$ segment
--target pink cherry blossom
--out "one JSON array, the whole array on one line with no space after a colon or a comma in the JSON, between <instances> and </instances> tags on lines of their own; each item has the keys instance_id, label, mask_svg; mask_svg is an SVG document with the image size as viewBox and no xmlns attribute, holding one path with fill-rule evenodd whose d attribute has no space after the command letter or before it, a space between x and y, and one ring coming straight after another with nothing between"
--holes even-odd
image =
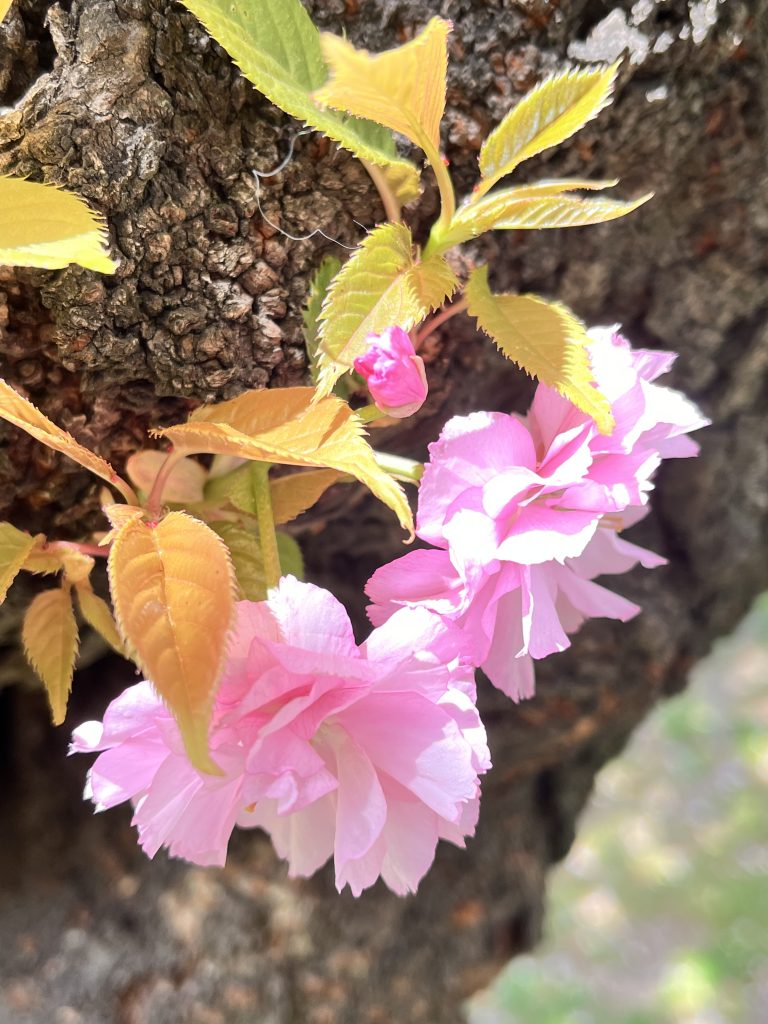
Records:
<instances>
[{"instance_id":1,"label":"pink cherry blossom","mask_svg":"<svg viewBox=\"0 0 768 1024\"><path fill-rule=\"evenodd\" d=\"M462 662L482 667L492 682L515 699L533 695L533 661L569 647L569 637L588 617L601 616L627 621L640 608L593 582L598 575L624 572L639 562L649 568L665 560L619 538L615 532L643 516L654 473L663 458L695 456L699 447L685 435L709 422L684 395L653 382L673 364L675 354L633 349L614 329L595 329L590 350L596 382L611 404L617 427L610 436L600 434L593 420L549 387L538 386L529 415L524 419L499 413L480 412L450 420L431 450L420 488L416 533L439 550L415 551L377 571L367 585L372 623L380 624L399 607L424 607L439 615Z\"/></svg>"},{"instance_id":2,"label":"pink cherry blossom","mask_svg":"<svg viewBox=\"0 0 768 1024\"><path fill-rule=\"evenodd\" d=\"M365 380L374 403L383 411L394 418L405 418L416 412L426 399L428 389L423 360L416 353L409 335L397 326L386 329L381 335L369 334L366 339L368 350L354 361L354 368Z\"/></svg>"},{"instance_id":3,"label":"pink cherry blossom","mask_svg":"<svg viewBox=\"0 0 768 1024\"><path fill-rule=\"evenodd\" d=\"M552 389L539 385L526 420L501 413L479 412L449 420L438 440L429 447L430 455L420 487L416 534L433 545L450 549L453 561L488 566L496 560L530 566L579 556L603 517L646 502L653 474L663 458L695 455L699 448L684 434L708 423L695 406L679 393L652 383L655 377L669 367L674 355L632 350L623 338L609 329L593 331L590 351L598 386L610 401L617 425L612 435L600 435L593 420Z\"/></svg>"},{"instance_id":4,"label":"pink cherry blossom","mask_svg":"<svg viewBox=\"0 0 768 1024\"><path fill-rule=\"evenodd\" d=\"M624 573L639 563L649 569L666 563L664 558L624 540L611 528L599 528L578 558L531 565L498 562L483 568L454 564L447 549L416 550L378 569L370 579L365 590L373 602L367 611L372 622L379 626L403 608L427 608L440 616L454 652L466 664L481 667L492 683L516 701L534 694L534 661L570 647L569 635L575 633L589 617L604 617L627 621L641 611L640 607L593 581L597 576ZM630 520L636 521L646 510L634 510Z\"/></svg>"},{"instance_id":5,"label":"pink cherry blossom","mask_svg":"<svg viewBox=\"0 0 768 1024\"><path fill-rule=\"evenodd\" d=\"M109 706L102 722L87 722L75 731L72 748L76 752L101 751L90 771L87 793L101 810L130 799L141 845L150 857L164 846L172 854L200 864L223 864L234 825L266 828L293 875L310 875L333 855L338 889L348 884L356 896L380 877L398 894L414 890L432 862L439 837L461 845L474 829L479 804L479 775L491 767L484 732L475 705L472 671L446 656L446 636L439 617L424 609L402 609L357 646L346 611L327 591L289 577L262 603L240 602L224 677L216 698L210 735L211 755L224 774L216 777L198 772L187 760L175 722L147 681L131 687Z\"/></svg>"}]
</instances>

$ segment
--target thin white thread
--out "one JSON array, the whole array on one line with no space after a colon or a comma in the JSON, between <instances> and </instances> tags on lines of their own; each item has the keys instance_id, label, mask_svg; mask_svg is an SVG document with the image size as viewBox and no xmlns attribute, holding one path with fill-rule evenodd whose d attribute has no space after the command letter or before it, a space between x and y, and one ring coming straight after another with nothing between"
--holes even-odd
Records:
<instances>
[{"instance_id":1,"label":"thin white thread","mask_svg":"<svg viewBox=\"0 0 768 1024\"><path fill-rule=\"evenodd\" d=\"M256 183L256 201L259 212L264 222L284 237L297 242L308 240L318 235L335 244L349 251L354 251L359 246L349 246L324 232L321 228L317 228L304 236L294 236L270 220L266 214L261 204L261 192L260 179L275 176L287 167L292 159L296 140L303 135L311 134L314 129L304 128L291 138L287 155L276 168L268 172L260 172L254 169L252 170ZM367 231L357 220L353 222Z\"/></svg>"}]
</instances>

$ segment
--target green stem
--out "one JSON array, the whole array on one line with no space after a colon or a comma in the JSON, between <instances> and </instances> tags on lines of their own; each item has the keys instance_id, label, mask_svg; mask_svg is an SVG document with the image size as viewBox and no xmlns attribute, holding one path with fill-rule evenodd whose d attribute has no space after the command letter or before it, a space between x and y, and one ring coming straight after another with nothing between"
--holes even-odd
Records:
<instances>
[{"instance_id":1,"label":"green stem","mask_svg":"<svg viewBox=\"0 0 768 1024\"><path fill-rule=\"evenodd\" d=\"M416 484L420 481L424 470L423 464L411 459L385 452L373 451L376 461L389 475L398 480Z\"/></svg>"},{"instance_id":2,"label":"green stem","mask_svg":"<svg viewBox=\"0 0 768 1024\"><path fill-rule=\"evenodd\" d=\"M401 208L398 200L391 188L381 168L363 159L362 163L374 184L379 194L388 220L393 223L401 221Z\"/></svg>"},{"instance_id":3,"label":"green stem","mask_svg":"<svg viewBox=\"0 0 768 1024\"><path fill-rule=\"evenodd\" d=\"M268 591L277 586L282 575L276 536L269 481L269 463L254 463L252 470L253 489L263 563L265 583Z\"/></svg>"},{"instance_id":4,"label":"green stem","mask_svg":"<svg viewBox=\"0 0 768 1024\"><path fill-rule=\"evenodd\" d=\"M455 213L456 207L456 199L452 181L446 165L437 149L425 135L419 139L419 144L425 153L435 175L440 195L441 205L441 212L436 227L438 231L447 228Z\"/></svg>"}]
</instances>

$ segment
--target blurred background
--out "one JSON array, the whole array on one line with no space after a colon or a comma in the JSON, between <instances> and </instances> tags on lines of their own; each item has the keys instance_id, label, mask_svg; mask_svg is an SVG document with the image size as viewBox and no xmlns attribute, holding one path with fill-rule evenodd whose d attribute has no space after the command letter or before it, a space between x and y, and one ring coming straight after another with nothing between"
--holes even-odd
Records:
<instances>
[{"instance_id":1,"label":"blurred background","mask_svg":"<svg viewBox=\"0 0 768 1024\"><path fill-rule=\"evenodd\" d=\"M768 1020L768 677L768 594L763 594L739 628L696 668L687 691L659 708L636 733L624 754L601 772L571 853L551 875L546 940L535 954L516 958L489 989L467 1004L470 1024L762 1024Z\"/></svg>"}]
</instances>

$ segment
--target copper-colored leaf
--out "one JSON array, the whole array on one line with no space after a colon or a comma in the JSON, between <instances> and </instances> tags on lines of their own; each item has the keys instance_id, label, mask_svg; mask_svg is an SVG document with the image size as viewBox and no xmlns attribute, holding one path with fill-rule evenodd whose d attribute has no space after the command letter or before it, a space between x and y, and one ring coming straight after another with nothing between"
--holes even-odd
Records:
<instances>
[{"instance_id":1,"label":"copper-colored leaf","mask_svg":"<svg viewBox=\"0 0 768 1024\"><path fill-rule=\"evenodd\" d=\"M207 476L206 469L199 463L189 458L182 458L173 465L163 489L162 501L189 504L203 500L203 489ZM147 494L151 491L152 486L158 473L168 457L167 453L157 450L142 450L130 456L126 464L126 473L135 487Z\"/></svg>"},{"instance_id":2,"label":"copper-colored leaf","mask_svg":"<svg viewBox=\"0 0 768 1024\"><path fill-rule=\"evenodd\" d=\"M118 531L129 522L142 519L147 515L142 507L121 503L115 503L108 505L102 505L102 511L109 521L112 527L99 541L100 546L105 546L113 541Z\"/></svg>"},{"instance_id":3,"label":"copper-colored leaf","mask_svg":"<svg viewBox=\"0 0 768 1024\"><path fill-rule=\"evenodd\" d=\"M51 448L62 453L103 479L111 483L115 480L116 474L108 462L78 443L71 435L53 423L34 406L20 395L4 381L0 379L0 417L20 428Z\"/></svg>"},{"instance_id":4,"label":"copper-colored leaf","mask_svg":"<svg viewBox=\"0 0 768 1024\"><path fill-rule=\"evenodd\" d=\"M276 524L286 523L294 519L316 503L327 489L341 478L342 474L336 470L320 469L287 475L271 480L270 487L273 517Z\"/></svg>"},{"instance_id":5,"label":"copper-colored leaf","mask_svg":"<svg viewBox=\"0 0 768 1024\"><path fill-rule=\"evenodd\" d=\"M207 734L211 711L226 652L226 640L234 609L234 576L225 544L208 526L182 512L173 512L155 525L135 519L128 522L118 531L109 555L109 578L116 618L121 632L136 651L138 664L163 697L176 718L190 761L202 771L219 772L208 751Z\"/></svg>"},{"instance_id":6,"label":"copper-colored leaf","mask_svg":"<svg viewBox=\"0 0 768 1024\"><path fill-rule=\"evenodd\" d=\"M51 708L54 724L61 724L66 714L67 702L71 686L78 645L78 633L69 588L56 588L37 595L28 608L24 618L22 630L22 641L27 658L44 683Z\"/></svg>"},{"instance_id":7,"label":"copper-colored leaf","mask_svg":"<svg viewBox=\"0 0 768 1024\"><path fill-rule=\"evenodd\" d=\"M10 586L23 565L30 552L34 547L36 542L35 537L18 530L9 523L3 521L0 525L0 604L4 601Z\"/></svg>"},{"instance_id":8,"label":"copper-colored leaf","mask_svg":"<svg viewBox=\"0 0 768 1024\"><path fill-rule=\"evenodd\" d=\"M205 452L242 457L259 461L301 466L320 466L350 474L362 482L397 514L402 526L412 533L412 514L404 492L376 462L373 451L365 438L361 422L345 403L332 395L313 402L316 394L312 388L281 388L249 391L231 400L195 410L188 423L158 430L158 434L170 440L176 448L190 454Z\"/></svg>"}]
</instances>

